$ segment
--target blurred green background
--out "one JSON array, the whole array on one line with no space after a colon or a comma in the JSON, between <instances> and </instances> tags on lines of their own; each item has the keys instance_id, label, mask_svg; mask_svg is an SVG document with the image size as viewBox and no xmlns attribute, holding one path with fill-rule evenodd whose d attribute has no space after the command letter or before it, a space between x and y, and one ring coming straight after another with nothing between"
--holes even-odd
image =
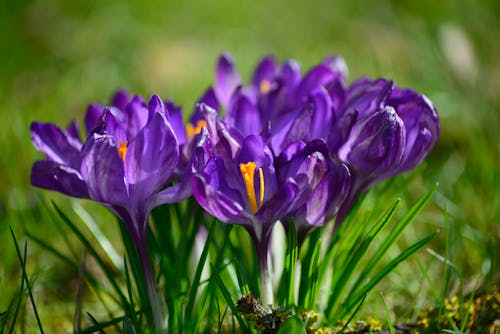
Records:
<instances>
[{"instance_id":1,"label":"blurred green background","mask_svg":"<svg viewBox=\"0 0 500 334\"><path fill-rule=\"evenodd\" d=\"M8 227L12 227L20 239L25 240L25 229L45 240L58 242L53 232L56 228L43 208L49 199L65 204L65 197L36 189L29 185L30 164L43 157L31 145L29 127L31 121L53 122L63 127L75 118L81 122L88 102L107 102L115 89L121 87L148 96L155 93L165 98L171 98L190 112L196 100L212 81L216 59L221 52L230 51L244 79L248 78L255 64L262 55L273 54L280 60L296 58L305 70L329 55L340 54L346 59L352 81L362 75L391 78L401 87L411 87L429 97L437 108L441 118L442 137L425 164L416 171L398 178L395 182L408 183L407 192L386 194L389 199L401 197L411 204L431 184L439 181L440 187L433 203L404 236L409 240L427 230L441 230L431 248L445 255L445 236L450 235L449 254L466 284L485 284L494 280L498 267L500 200L500 143L498 137L500 122L500 4L497 0L430 1L316 1L302 2L279 0L262 2L246 0L234 1L86 1L41 0L37 1L0 1L0 148L0 288L0 312L6 308L19 284L20 271ZM41 304L74 300L73 294L59 289L70 285L76 274L64 272L57 260L31 245L28 254L29 269L36 277ZM397 294L407 295L409 300L417 294L415 280L423 280L414 267L403 265L397 285L384 294L398 305L404 304ZM54 318L71 319L73 307L63 311L46 306ZM418 262L425 267L435 265L436 259L423 250ZM440 269L436 269L434 278L438 286ZM84 204L104 215L96 205Z\"/></svg>"}]
</instances>

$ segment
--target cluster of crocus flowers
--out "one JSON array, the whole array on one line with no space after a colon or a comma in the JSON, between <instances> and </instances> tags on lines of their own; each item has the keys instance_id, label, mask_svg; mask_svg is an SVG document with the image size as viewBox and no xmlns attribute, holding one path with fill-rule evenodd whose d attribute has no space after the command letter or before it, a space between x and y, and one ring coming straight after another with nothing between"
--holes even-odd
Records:
<instances>
[{"instance_id":1,"label":"cluster of crocus flowers","mask_svg":"<svg viewBox=\"0 0 500 334\"><path fill-rule=\"evenodd\" d=\"M244 85L229 55L224 54L219 59L216 69L216 78L213 90L217 98L219 109L225 109L224 121L228 128L235 129L244 137L252 134L261 136L276 158L313 141L322 142L320 151L328 162L328 168L335 171L348 169L341 182L330 180L330 184L321 186L314 203L310 203L310 215L298 214L294 217L299 228L306 230L311 226L322 225L335 217L339 224L348 213L357 197L375 184L389 177L416 167L428 154L439 137L439 120L435 108L426 97L409 89L400 89L391 81L384 79L373 80L366 78L361 78L350 85L346 84L347 68L343 59L337 56L327 58L303 75L298 64L290 59L281 64L271 57L266 57L258 64L248 85ZM319 198L327 197L324 190L342 189L336 197L329 194L327 201L329 207L322 211Z\"/></svg>"},{"instance_id":2,"label":"cluster of crocus flowers","mask_svg":"<svg viewBox=\"0 0 500 334\"><path fill-rule=\"evenodd\" d=\"M33 123L31 130L35 147L46 154L46 160L35 162L32 171L32 183L36 186L61 192L75 197L90 198L107 206L125 222L139 249L145 249L145 227L149 213L154 206L179 201L193 194L199 205L222 222L242 225L250 234L255 244L261 272L262 299L271 304L273 292L269 280L269 246L271 230L278 221L287 228L292 220L295 224L299 243L303 242L310 230L333 220L338 224L344 220L359 195L382 180L415 167L427 156L439 137L439 122L437 114L429 100L409 89L400 89L391 81L385 79L371 80L364 77L347 86L347 68L343 59L337 56L327 58L302 75L298 62L289 59L281 64L271 57L266 57L258 64L248 85L244 85L230 57L224 53L217 62L215 81L199 101L187 126L183 123L180 108L155 96L148 102L119 91L109 107L90 105L85 120L87 135L84 143L80 141L75 124L64 131L51 124Z\"/></svg>"}]
</instances>

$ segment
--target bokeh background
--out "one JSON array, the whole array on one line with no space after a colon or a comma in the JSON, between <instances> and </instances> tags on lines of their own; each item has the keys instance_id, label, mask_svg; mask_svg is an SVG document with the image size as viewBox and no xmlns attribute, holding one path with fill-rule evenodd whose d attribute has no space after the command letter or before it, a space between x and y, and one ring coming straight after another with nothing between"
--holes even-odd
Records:
<instances>
[{"instance_id":1,"label":"bokeh background","mask_svg":"<svg viewBox=\"0 0 500 334\"><path fill-rule=\"evenodd\" d=\"M395 179L400 184L408 184L404 192L384 194L390 199L401 197L409 205L432 184L439 181L440 187L431 204L404 235L408 242L424 235L425 231L441 231L430 247L438 254L447 255L455 268L455 280L449 286L450 294L461 282L464 287L488 284L498 279L498 265L500 202L500 2L495 0L339 1L240 0L204 1L106 1L22 0L0 2L0 287L0 312L7 307L19 286L20 269L9 230L9 225L21 241L26 240L26 231L57 245L56 226L45 208L51 199L63 206L70 203L62 196L34 189L29 182L31 164L42 157L31 145L29 127L31 121L53 122L63 127L73 119L81 120L89 102L107 102L118 86L148 96L154 93L183 105L188 114L199 96L213 80L215 62L222 51L230 52L244 78L248 78L259 58L271 53L281 60L293 58L301 62L304 71L331 54L343 55L349 68L351 81L362 75L391 78L401 87L411 87L429 97L438 109L442 124L441 139L425 163L415 171ZM34 278L43 319L50 323L71 322L74 298L73 288L78 273L69 272L59 261L31 243L28 238L28 269ZM422 292L422 272L426 272L439 288L443 263L429 252L422 249L413 263L401 266L386 285L384 293L396 313L412 300L423 305L433 303L430 299L418 300L433 294ZM98 206L82 202L94 213L112 221Z\"/></svg>"}]
</instances>

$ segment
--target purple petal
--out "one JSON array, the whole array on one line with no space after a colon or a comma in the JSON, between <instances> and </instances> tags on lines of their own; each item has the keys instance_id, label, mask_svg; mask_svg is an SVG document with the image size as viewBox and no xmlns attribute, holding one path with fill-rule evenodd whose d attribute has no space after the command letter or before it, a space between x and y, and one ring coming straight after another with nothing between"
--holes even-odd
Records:
<instances>
[{"instance_id":1,"label":"purple petal","mask_svg":"<svg viewBox=\"0 0 500 334\"><path fill-rule=\"evenodd\" d=\"M141 129L145 126L148 121L149 115L148 108L143 98L139 96L135 96L126 106L126 107L120 110L125 110L125 117L124 121L121 125L126 128L126 132L127 138L134 138ZM161 100L161 104L164 104Z\"/></svg>"},{"instance_id":2,"label":"purple petal","mask_svg":"<svg viewBox=\"0 0 500 334\"><path fill-rule=\"evenodd\" d=\"M354 112L354 111L361 115L368 115L382 107L384 102L388 98L395 86L393 82L385 79L378 79L374 81L367 78L361 78L350 86L347 91L347 97L343 108L341 112L343 114L348 114Z\"/></svg>"},{"instance_id":3,"label":"purple petal","mask_svg":"<svg viewBox=\"0 0 500 334\"><path fill-rule=\"evenodd\" d=\"M164 204L174 203L179 202L187 198L192 195L191 181L191 177L184 177L181 182L173 186L167 188L161 191L157 194L155 196L154 202L152 206L155 207Z\"/></svg>"},{"instance_id":4,"label":"purple petal","mask_svg":"<svg viewBox=\"0 0 500 334\"><path fill-rule=\"evenodd\" d=\"M310 97L308 101L300 106L300 109L293 110L283 115L274 122L269 134L271 146L276 155L279 155L282 149L291 143L297 141L302 141L306 142L318 138L326 137L331 131L333 117L331 103L328 93L324 88L318 88Z\"/></svg>"},{"instance_id":5,"label":"purple petal","mask_svg":"<svg viewBox=\"0 0 500 334\"><path fill-rule=\"evenodd\" d=\"M193 172L200 172L204 167L213 154L213 144L211 140L207 128L203 127L197 139L195 147L193 151L191 165Z\"/></svg>"},{"instance_id":6,"label":"purple petal","mask_svg":"<svg viewBox=\"0 0 500 334\"><path fill-rule=\"evenodd\" d=\"M172 101L165 102L165 106L170 116L170 123L175 134L179 145L183 145L186 141L187 137L186 136L186 129L183 121L182 112L182 107L176 107Z\"/></svg>"},{"instance_id":7,"label":"purple petal","mask_svg":"<svg viewBox=\"0 0 500 334\"><path fill-rule=\"evenodd\" d=\"M236 163L239 165L241 163L255 162L258 168L262 168L264 180L264 202L275 195L277 187L276 174L273 162L273 156L271 150L264 142L260 136L252 135L244 139L239 153L236 159ZM255 174L255 179L254 183L256 187L256 193L260 193L260 181L257 171ZM236 174L240 184L241 184L242 179L238 169Z\"/></svg>"},{"instance_id":8,"label":"purple petal","mask_svg":"<svg viewBox=\"0 0 500 334\"><path fill-rule=\"evenodd\" d=\"M406 134L406 138L404 154L401 164L394 173L399 173L414 168L427 156L439 137L440 132L438 115L432 103L424 96L417 94L410 90L405 90L401 91L395 90L394 94L388 99L387 103L395 108L398 114L404 123Z\"/></svg>"},{"instance_id":9,"label":"purple petal","mask_svg":"<svg viewBox=\"0 0 500 334\"><path fill-rule=\"evenodd\" d=\"M242 94L236 93L231 100L231 102L225 117L225 124L238 130L243 136L247 136L251 134L259 134L261 131L261 123L258 109L247 97Z\"/></svg>"},{"instance_id":10,"label":"purple petal","mask_svg":"<svg viewBox=\"0 0 500 334\"><path fill-rule=\"evenodd\" d=\"M203 171L194 175L192 181L193 194L199 204L208 212L222 221L230 223L249 223L251 220L251 215L242 207L243 199L240 192L234 189L230 188L227 182L227 175L223 160L216 157L207 163Z\"/></svg>"},{"instance_id":11,"label":"purple petal","mask_svg":"<svg viewBox=\"0 0 500 334\"><path fill-rule=\"evenodd\" d=\"M123 113L116 113L117 109L113 107L110 108L106 107L101 117L100 124L95 128L94 128L93 132L99 134L106 134L112 136L117 144L123 143L126 144L128 143L128 139L126 126L127 126L123 119L117 119L115 115L119 117L123 117Z\"/></svg>"},{"instance_id":12,"label":"purple petal","mask_svg":"<svg viewBox=\"0 0 500 334\"><path fill-rule=\"evenodd\" d=\"M67 125L66 132L67 134L75 139L76 141L81 142L80 136L80 132L79 125L77 121L73 120L73 122L72 120L68 126Z\"/></svg>"},{"instance_id":13,"label":"purple petal","mask_svg":"<svg viewBox=\"0 0 500 334\"><path fill-rule=\"evenodd\" d=\"M326 58L322 63L327 66L334 72L338 72L341 76L342 81L346 80L348 77L349 72L346 64L344 58L338 55L337 55Z\"/></svg>"},{"instance_id":14,"label":"purple petal","mask_svg":"<svg viewBox=\"0 0 500 334\"><path fill-rule=\"evenodd\" d=\"M231 57L227 54L223 54L219 59L216 69L216 79L214 89L216 95L219 101L223 107L227 108L232 94L241 83L240 77L233 64Z\"/></svg>"},{"instance_id":15,"label":"purple petal","mask_svg":"<svg viewBox=\"0 0 500 334\"><path fill-rule=\"evenodd\" d=\"M81 168L82 177L87 184L90 198L103 203L125 207L129 207L128 192L124 179L125 178L123 164L113 140L110 136L94 134L88 139L83 148L82 152L83 156Z\"/></svg>"},{"instance_id":16,"label":"purple petal","mask_svg":"<svg viewBox=\"0 0 500 334\"><path fill-rule=\"evenodd\" d=\"M339 151L339 158L344 162L352 166L357 173L361 174L364 178L373 179L392 170L400 163L403 153L405 141L405 132L403 123L392 107L386 107L359 124L355 125L346 144Z\"/></svg>"},{"instance_id":17,"label":"purple petal","mask_svg":"<svg viewBox=\"0 0 500 334\"><path fill-rule=\"evenodd\" d=\"M357 120L358 115L356 111L351 112L353 113L346 113L341 115L334 123L331 131L328 137L328 143L330 150L333 155L337 155L338 151L342 145L346 142L348 138L352 128Z\"/></svg>"},{"instance_id":18,"label":"purple petal","mask_svg":"<svg viewBox=\"0 0 500 334\"><path fill-rule=\"evenodd\" d=\"M279 77L282 82L283 82L285 87L288 92L292 92L298 84L300 80L301 76L300 67L299 63L293 60L287 60L282 66L280 70Z\"/></svg>"},{"instance_id":19,"label":"purple petal","mask_svg":"<svg viewBox=\"0 0 500 334\"><path fill-rule=\"evenodd\" d=\"M125 157L125 179L129 186L131 198L138 199L145 199L153 196L168 180L172 175L178 162L179 154L179 147L174 133L164 114L157 112L148 123L129 144Z\"/></svg>"},{"instance_id":20,"label":"purple petal","mask_svg":"<svg viewBox=\"0 0 500 334\"><path fill-rule=\"evenodd\" d=\"M216 111L218 111L219 107L219 104L213 88L209 88L199 100L191 117L190 122L194 125L200 120L201 120L205 119L199 107L198 106L203 104L207 106Z\"/></svg>"},{"instance_id":21,"label":"purple petal","mask_svg":"<svg viewBox=\"0 0 500 334\"><path fill-rule=\"evenodd\" d=\"M131 96L129 92L125 90L121 89L114 94L114 95L111 101L111 105L119 109L124 110L131 100Z\"/></svg>"},{"instance_id":22,"label":"purple petal","mask_svg":"<svg viewBox=\"0 0 500 334\"><path fill-rule=\"evenodd\" d=\"M59 164L52 161L42 160L44 161L37 161L33 164L31 172L31 182L34 186L50 190L54 190L67 195L80 198L89 198L89 194L86 185L78 171L68 166Z\"/></svg>"},{"instance_id":23,"label":"purple petal","mask_svg":"<svg viewBox=\"0 0 500 334\"><path fill-rule=\"evenodd\" d=\"M97 127L101 116L104 110L104 106L99 104L89 104L84 120L87 133L87 136Z\"/></svg>"},{"instance_id":24,"label":"purple petal","mask_svg":"<svg viewBox=\"0 0 500 334\"><path fill-rule=\"evenodd\" d=\"M80 150L82 145L79 141L69 134L53 124L47 123L33 122L30 127L32 142L36 149L45 154L48 160L61 164L68 165L76 169L80 163Z\"/></svg>"},{"instance_id":25,"label":"purple petal","mask_svg":"<svg viewBox=\"0 0 500 334\"><path fill-rule=\"evenodd\" d=\"M270 83L273 79L277 72L278 66L276 60L272 57L264 57L261 61L257 66L253 74L252 83L254 86L259 88L262 82L266 81Z\"/></svg>"},{"instance_id":26,"label":"purple petal","mask_svg":"<svg viewBox=\"0 0 500 334\"><path fill-rule=\"evenodd\" d=\"M347 94L345 86L342 80L338 79L334 79L324 86L329 94L330 100L332 104L332 108L335 118L341 117L341 110L342 106L345 102Z\"/></svg>"},{"instance_id":27,"label":"purple petal","mask_svg":"<svg viewBox=\"0 0 500 334\"><path fill-rule=\"evenodd\" d=\"M282 219L295 209L292 204L296 199L300 189L293 179L289 179L281 184L278 190L273 197L266 201L255 215L257 220L263 224L272 224L277 221Z\"/></svg>"},{"instance_id":28,"label":"purple petal","mask_svg":"<svg viewBox=\"0 0 500 334\"><path fill-rule=\"evenodd\" d=\"M262 137L255 135L251 135L244 138L242 145L236 160L237 163L246 163L252 161L256 163L258 167L264 166L268 166L272 165L273 161L272 154L269 148L263 141Z\"/></svg>"},{"instance_id":29,"label":"purple petal","mask_svg":"<svg viewBox=\"0 0 500 334\"><path fill-rule=\"evenodd\" d=\"M295 220L299 230L303 225L310 226L321 226L330 221L336 215L348 192L350 184L350 174L346 165L342 164L334 167L326 174L314 190L304 206L299 209L295 216Z\"/></svg>"},{"instance_id":30,"label":"purple petal","mask_svg":"<svg viewBox=\"0 0 500 334\"><path fill-rule=\"evenodd\" d=\"M332 103L329 94L323 87L315 93L310 97L311 103L313 107L313 112L312 116L309 136L307 138L311 139L322 138L326 138L331 130L333 118L332 111Z\"/></svg>"},{"instance_id":31,"label":"purple petal","mask_svg":"<svg viewBox=\"0 0 500 334\"><path fill-rule=\"evenodd\" d=\"M327 66L323 64L320 64L311 69L304 77L297 88L294 95L295 102L300 102L304 97L308 96L320 87L325 85L332 80L339 77L341 73L334 72Z\"/></svg>"}]
</instances>

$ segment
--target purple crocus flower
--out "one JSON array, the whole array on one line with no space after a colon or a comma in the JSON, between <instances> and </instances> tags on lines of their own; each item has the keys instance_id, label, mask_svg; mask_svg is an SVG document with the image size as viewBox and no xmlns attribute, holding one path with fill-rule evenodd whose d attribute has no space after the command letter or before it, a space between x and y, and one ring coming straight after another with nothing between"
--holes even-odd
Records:
<instances>
[{"instance_id":1,"label":"purple crocus flower","mask_svg":"<svg viewBox=\"0 0 500 334\"><path fill-rule=\"evenodd\" d=\"M178 140L169 120L169 111L166 104L157 96L153 96L147 105L139 95L131 99L125 92L117 92L110 107L90 105L85 120L89 134L85 142L81 143L75 134L51 124L34 122L31 126L32 141L35 147L46 155L46 159L34 163L31 174L31 180L33 185L41 188L58 191L71 196L91 199L103 204L120 217L125 224L135 244L142 263L155 319L155 328L162 329L162 321L149 257L147 253L146 226L150 211L157 205L179 201L190 194L180 190L178 185L161 190L173 175L179 159L179 149Z\"/></svg>"},{"instance_id":2,"label":"purple crocus flower","mask_svg":"<svg viewBox=\"0 0 500 334\"><path fill-rule=\"evenodd\" d=\"M416 93L409 89L401 90L392 82L384 79L372 80L364 78L352 84L345 93L344 99L329 137L329 143L331 154L336 158L348 165L352 174L352 185L348 197L344 203L337 218L337 224L345 218L357 197L373 185L387 178L416 167L428 154L438 139L440 130L437 112L431 102L424 96Z\"/></svg>"},{"instance_id":3,"label":"purple crocus flower","mask_svg":"<svg viewBox=\"0 0 500 334\"><path fill-rule=\"evenodd\" d=\"M341 206L348 194L351 183L350 171L344 163L336 163L328 159L329 153L325 139L319 138L307 143L299 141L293 143L288 146L277 159L276 164L286 166L291 159L301 160L312 154L319 156L326 161L325 167L327 168L322 174L321 178L316 179L317 184L312 184L307 199L284 220L285 228L288 229L289 222L292 218L295 223L299 248L311 230L327 223L335 217Z\"/></svg>"},{"instance_id":4,"label":"purple crocus flower","mask_svg":"<svg viewBox=\"0 0 500 334\"><path fill-rule=\"evenodd\" d=\"M276 163L271 150L260 136L253 134L244 137L233 129L228 129L215 110L203 105L202 107L206 115L207 127L203 129L197 146L193 165L196 171L193 177L192 185L194 197L205 210L223 222L242 225L250 234L255 243L260 267L262 290L262 297L266 303L272 303L272 290L270 285L268 253L271 230L275 223L301 207L306 203L315 187L319 184L328 169L327 160L320 152L309 152L309 154L295 154L281 163Z\"/></svg>"}]
</instances>

